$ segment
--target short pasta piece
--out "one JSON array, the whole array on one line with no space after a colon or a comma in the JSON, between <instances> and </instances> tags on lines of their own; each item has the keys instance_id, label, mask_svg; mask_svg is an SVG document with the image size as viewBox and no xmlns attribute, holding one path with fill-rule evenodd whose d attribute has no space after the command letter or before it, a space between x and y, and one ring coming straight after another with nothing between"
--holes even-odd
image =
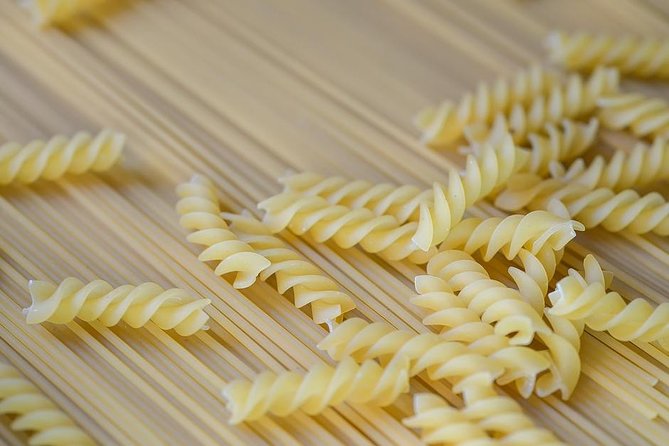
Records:
<instances>
[{"instance_id":1,"label":"short pasta piece","mask_svg":"<svg viewBox=\"0 0 669 446\"><path fill-rule=\"evenodd\" d=\"M209 316L202 310L212 302L208 299L194 298L182 289L165 289L154 283L148 282L137 286L125 285L115 288L103 280L95 280L86 284L75 278L68 278L57 285L44 281L29 281L29 288L32 301L31 306L25 310L27 324L49 322L59 324L69 323L76 318L87 322L98 321L108 327L116 325L123 321L133 328L139 328L151 321L164 330L174 329L178 334L186 337L204 328Z\"/></svg>"},{"instance_id":2,"label":"short pasta piece","mask_svg":"<svg viewBox=\"0 0 669 446\"><path fill-rule=\"evenodd\" d=\"M102 3L105 0L23 0L23 4L31 13L35 22L40 26L55 25L59 25L88 10Z\"/></svg>"},{"instance_id":3,"label":"short pasta piece","mask_svg":"<svg viewBox=\"0 0 669 446\"><path fill-rule=\"evenodd\" d=\"M104 130L94 136L84 132L80 132L71 137L60 135L55 136L46 142L42 140L35 140L27 144L22 144L15 142L8 142L0 145L0 185L6 185L13 182L26 183L31 183L40 179L55 180L66 174L82 174L89 171L98 172L110 169L120 158L125 142L125 135L111 130Z\"/></svg>"},{"instance_id":4,"label":"short pasta piece","mask_svg":"<svg viewBox=\"0 0 669 446\"><path fill-rule=\"evenodd\" d=\"M294 372L286 372L278 374L268 371L259 374L253 381L237 380L228 383L223 390L223 395L227 401L227 407L232 414L230 424L256 420L267 414L279 416L287 416L299 410L311 415L318 414L328 407L343 403L366 404L383 407L390 404L401 394L409 391L409 360L403 357L398 357L383 367L371 360L359 364L351 358L345 358L334 367L324 364L313 366L304 376Z\"/></svg>"},{"instance_id":5,"label":"short pasta piece","mask_svg":"<svg viewBox=\"0 0 669 446\"><path fill-rule=\"evenodd\" d=\"M636 93L620 93L600 97L597 102L599 110L598 116L603 127L618 130L625 129L640 137L659 138L669 138L669 103L661 98L649 97Z\"/></svg>"},{"instance_id":6,"label":"short pasta piece","mask_svg":"<svg viewBox=\"0 0 669 446\"><path fill-rule=\"evenodd\" d=\"M69 416L59 408L31 382L21 375L17 369L5 363L0 363L0 415L6 415L15 416L10 425L11 430L29 432L28 444L32 446L64 446L68 445L87 446L92 446L96 444L90 436L77 426Z\"/></svg>"},{"instance_id":7,"label":"short pasta piece","mask_svg":"<svg viewBox=\"0 0 669 446\"><path fill-rule=\"evenodd\" d=\"M669 39L641 37L635 37L630 35L614 36L603 34L553 32L545 39L551 61L559 64L570 70L591 71L601 65L617 68L624 75L629 75L641 78L660 78L665 79L669 77Z\"/></svg>"},{"instance_id":8,"label":"short pasta piece","mask_svg":"<svg viewBox=\"0 0 669 446\"><path fill-rule=\"evenodd\" d=\"M270 266L271 262L257 252L246 243L239 240L236 234L231 231L225 221L220 215L221 210L213 183L203 175L194 175L190 181L177 186L177 194L181 197L175 208L180 216L180 225L184 228L193 231L187 238L190 242L206 246L198 258L202 261L218 261L215 273L220 276L230 273L236 274L233 286L238 289L250 287L261 272Z\"/></svg>"}]
</instances>

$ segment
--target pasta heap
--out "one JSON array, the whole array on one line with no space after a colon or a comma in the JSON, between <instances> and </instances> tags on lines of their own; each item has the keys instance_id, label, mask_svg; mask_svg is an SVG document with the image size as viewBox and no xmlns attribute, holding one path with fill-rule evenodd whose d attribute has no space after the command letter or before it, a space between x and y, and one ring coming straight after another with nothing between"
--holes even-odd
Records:
<instances>
[{"instance_id":1,"label":"pasta heap","mask_svg":"<svg viewBox=\"0 0 669 446\"><path fill-rule=\"evenodd\" d=\"M115 288L103 280L98 280L85 284L76 278L68 278L57 285L44 281L30 281L29 286L32 303L25 311L27 324L35 324L45 322L60 324L68 323L77 318L88 322L96 320L108 327L116 325L122 321L134 328L139 328L151 321L164 330L174 329L180 336L189 336L204 328L209 316L202 310L212 302L206 299L192 297L186 291L178 289L166 290L154 283L148 282L137 286L127 285Z\"/></svg>"},{"instance_id":2,"label":"pasta heap","mask_svg":"<svg viewBox=\"0 0 669 446\"><path fill-rule=\"evenodd\" d=\"M110 169L120 158L125 142L125 135L111 130L104 130L94 136L84 132L80 132L71 137L60 135L55 136L48 141L35 140L27 144L20 144L16 142L8 142L0 145L0 185L6 185L15 181L22 183L32 183L39 179L55 180L66 174L82 174L88 171L99 172Z\"/></svg>"},{"instance_id":3,"label":"pasta heap","mask_svg":"<svg viewBox=\"0 0 669 446\"><path fill-rule=\"evenodd\" d=\"M237 236L229 229L224 219L219 215L221 211L213 182L201 175L194 175L190 181L177 186L177 194L181 197L176 206L177 212L181 215L180 224L184 229L195 230L186 238L191 242L207 247L198 257L200 261L219 261L215 271L216 275L223 275L229 273L237 273L233 285L236 289L250 287L261 272L270 266L271 262L257 252L246 243L239 240Z\"/></svg>"},{"instance_id":4,"label":"pasta heap","mask_svg":"<svg viewBox=\"0 0 669 446\"><path fill-rule=\"evenodd\" d=\"M403 420L407 426L422 429L421 438L427 444L439 443L457 446L481 445L548 446L564 446L549 430L535 426L531 419L524 414L521 407L511 397L500 395L496 392L488 375L484 374L474 374L463 380L454 387L455 392L463 395L464 407L458 410L437 395L427 393L419 394L414 397L414 416Z\"/></svg>"},{"instance_id":5,"label":"pasta heap","mask_svg":"<svg viewBox=\"0 0 669 446\"><path fill-rule=\"evenodd\" d=\"M30 431L28 442L30 446L58 446L63 445L92 446L96 444L83 430L76 426L69 416L44 395L36 386L21 375L17 369L5 363L0 363L0 414L17 416L11 423L10 428L16 431Z\"/></svg>"},{"instance_id":6,"label":"pasta heap","mask_svg":"<svg viewBox=\"0 0 669 446\"><path fill-rule=\"evenodd\" d=\"M409 391L409 382L408 359L399 356L384 367L371 360L359 364L351 358L346 358L339 362L334 368L325 364L319 364L313 367L303 376L293 372L285 372L278 375L269 371L261 373L252 382L245 380L236 380L229 383L223 388L223 395L227 401L227 406L232 415L229 423L235 424L245 421L255 420L269 413L280 416L285 416L300 410L312 415L322 412L328 407L344 403L365 403L380 406L390 405L400 394Z\"/></svg>"},{"instance_id":7,"label":"pasta heap","mask_svg":"<svg viewBox=\"0 0 669 446\"><path fill-rule=\"evenodd\" d=\"M546 39L550 59L570 70L590 71L601 65L617 68L622 74L645 78L669 78L669 39L640 38L628 35L620 37L616 37L608 35L596 35L583 32L569 34L562 32L552 32Z\"/></svg>"},{"instance_id":8,"label":"pasta heap","mask_svg":"<svg viewBox=\"0 0 669 446\"><path fill-rule=\"evenodd\" d=\"M654 308L646 299L638 298L628 303L616 292L606 290L612 277L603 272L600 265L591 254L584 259L584 274L570 270L569 275L558 282L555 291L548 295L553 305L547 312L573 320L582 321L591 329L597 331L606 331L619 340L628 341L657 342L665 349L669 349L669 303L665 302Z\"/></svg>"},{"instance_id":9,"label":"pasta heap","mask_svg":"<svg viewBox=\"0 0 669 446\"><path fill-rule=\"evenodd\" d=\"M289 290L293 290L295 306L299 308L309 304L311 308L312 318L318 324L326 323L330 325L335 321L340 320L343 315L355 308L355 304L350 296L340 290L335 281L325 275L321 270L298 253L277 237L273 236L266 226L246 212L240 214L223 213L222 216L230 222L230 228L243 242L247 243L258 253L270 261L271 265L260 273L260 279L265 281L274 274L279 293L284 294Z\"/></svg>"},{"instance_id":10,"label":"pasta heap","mask_svg":"<svg viewBox=\"0 0 669 446\"><path fill-rule=\"evenodd\" d=\"M23 0L24 6L32 12L35 22L42 27L50 24L60 24L85 11L102 2L104 0Z\"/></svg>"},{"instance_id":11,"label":"pasta heap","mask_svg":"<svg viewBox=\"0 0 669 446\"><path fill-rule=\"evenodd\" d=\"M635 135L640 137L663 138L669 137L669 103L659 98L651 98L635 93L619 93L612 95L607 95L599 98L597 104L600 109L598 116L603 126L615 130L628 129Z\"/></svg>"}]
</instances>

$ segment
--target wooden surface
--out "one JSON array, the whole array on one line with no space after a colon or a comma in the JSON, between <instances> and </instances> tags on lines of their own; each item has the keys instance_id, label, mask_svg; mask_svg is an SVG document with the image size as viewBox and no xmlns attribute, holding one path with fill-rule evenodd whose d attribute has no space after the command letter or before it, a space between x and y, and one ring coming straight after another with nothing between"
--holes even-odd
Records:
<instances>
[{"instance_id":1,"label":"wooden surface","mask_svg":"<svg viewBox=\"0 0 669 446\"><path fill-rule=\"evenodd\" d=\"M0 189L0 353L36 383L102 444L420 444L417 435L398 421L412 412L409 395L388 409L342 406L313 418L303 415L229 427L220 388L226 381L265 370L303 369L326 357L314 347L326 332L265 283L240 292L213 274L209 266L196 261L197 248L187 243L174 210L176 185L198 171L211 177L221 189L228 210L255 209L256 202L280 190L275 178L289 170L311 170L372 180L423 185L444 178L447 165L463 161L422 147L410 119L420 107L461 94L481 80L491 80L543 59L542 40L549 29L608 31L667 37L669 3L663 0L629 1L624 0L408 1L259 1L164 0L120 1L109 14L86 17L72 29L38 31L14 1L0 0L0 140L26 141L55 134L111 127L127 133L129 142L123 163L108 174ZM587 370L569 403L554 397L521 402L534 419L574 445L643 445L668 434L668 360L651 347L617 343L606 335L585 333L582 355ZM25 326L21 310L29 301L25 283L30 277L58 281L70 275L87 280L100 276L116 285L149 281L186 288L212 300L210 331L185 339L152 327L138 330L74 323L64 326ZM424 331L419 310L410 305L412 268L387 265L358 251L311 244L288 235L286 240L318 264L354 296L359 307L355 314L374 320L386 320L400 328ZM586 252L593 251L616 276L615 289L631 298L641 296L655 302L666 301L669 242L665 239L593 232L581 234L567 252L564 267L577 266ZM630 409L629 395L658 404L666 411L653 421ZM669 84L628 84L624 87L669 98ZM436 391L457 402L446 385L415 379L411 389ZM8 445L22 442L3 425L0 436ZM603 145L629 146L629 141L608 135ZM498 212L485 203L471 213L490 216ZM652 388L653 375L662 381Z\"/></svg>"}]
</instances>

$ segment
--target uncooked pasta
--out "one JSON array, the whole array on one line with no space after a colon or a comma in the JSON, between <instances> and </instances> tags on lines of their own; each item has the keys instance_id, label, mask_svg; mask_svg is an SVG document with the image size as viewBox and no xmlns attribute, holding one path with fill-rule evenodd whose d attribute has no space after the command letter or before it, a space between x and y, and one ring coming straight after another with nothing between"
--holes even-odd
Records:
<instances>
[{"instance_id":1,"label":"uncooked pasta","mask_svg":"<svg viewBox=\"0 0 669 446\"><path fill-rule=\"evenodd\" d=\"M654 138L660 137L664 138L669 137L669 102L657 97L650 97L636 93L619 93L611 95L604 95L597 100L599 111L598 116L603 127L616 130L627 129L636 136Z\"/></svg>"},{"instance_id":2,"label":"uncooked pasta","mask_svg":"<svg viewBox=\"0 0 669 446\"><path fill-rule=\"evenodd\" d=\"M34 20L38 25L43 26L54 24L62 24L76 16L104 2L104 0L21 0L24 7L30 11Z\"/></svg>"}]
</instances>

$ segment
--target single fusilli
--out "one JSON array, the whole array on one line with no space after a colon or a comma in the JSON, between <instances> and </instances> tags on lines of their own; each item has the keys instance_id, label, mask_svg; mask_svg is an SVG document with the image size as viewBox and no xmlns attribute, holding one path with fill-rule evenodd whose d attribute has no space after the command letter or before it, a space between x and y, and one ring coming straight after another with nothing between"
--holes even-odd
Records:
<instances>
[{"instance_id":1,"label":"single fusilli","mask_svg":"<svg viewBox=\"0 0 669 446\"><path fill-rule=\"evenodd\" d=\"M88 322L96 320L107 326L113 326L122 321L134 328L139 328L151 321L164 330L174 329L179 335L186 336L191 335L204 327L209 317L203 310L211 301L207 299L191 297L186 291L179 289L165 289L154 283L148 282L137 286L125 285L115 288L103 280L96 280L86 284L75 278L68 278L57 285L43 281L30 281L29 286L32 303L25 311L27 323L32 324L47 322L62 324L68 323L77 318Z\"/></svg>"},{"instance_id":2,"label":"single fusilli","mask_svg":"<svg viewBox=\"0 0 669 446\"><path fill-rule=\"evenodd\" d=\"M378 406L390 405L400 394L409 391L409 362L407 358L399 356L383 367L373 360L359 364L351 358L345 358L334 367L324 364L313 366L304 376L294 372L275 373L270 371L263 372L252 381L236 380L229 383L223 388L223 394L227 401L227 407L232 415L230 420L232 424L255 420L267 414L286 416L299 410L311 415L319 413L328 407L344 403L363 403Z\"/></svg>"},{"instance_id":3,"label":"single fusilli","mask_svg":"<svg viewBox=\"0 0 669 446\"><path fill-rule=\"evenodd\" d=\"M28 444L32 446L92 446L96 444L81 428L77 427L70 417L43 394L36 386L21 375L17 369L5 363L0 363L0 414L14 416L10 426L12 430L29 432Z\"/></svg>"},{"instance_id":4,"label":"single fusilli","mask_svg":"<svg viewBox=\"0 0 669 446\"><path fill-rule=\"evenodd\" d=\"M663 138L669 137L669 102L656 97L651 98L638 93L620 93L601 97L596 101L600 110L598 116L603 127L617 130L628 129L635 135L640 137Z\"/></svg>"},{"instance_id":5,"label":"single fusilli","mask_svg":"<svg viewBox=\"0 0 669 446\"><path fill-rule=\"evenodd\" d=\"M611 278L606 276L596 259L589 254L584 260L584 274L571 270L569 275L558 282L554 292L550 293L549 297L553 305L548 312L571 320L582 321L591 329L597 331L607 331L616 339L627 341L658 342L664 349L669 349L669 303L663 303L656 307L641 297L627 303L618 292L606 291Z\"/></svg>"},{"instance_id":6,"label":"single fusilli","mask_svg":"<svg viewBox=\"0 0 669 446\"><path fill-rule=\"evenodd\" d=\"M602 34L598 35L581 32L575 33L553 32L545 39L550 59L570 70L590 71L601 65L617 68L622 74L645 78L669 78L669 39L638 37L627 35L617 37Z\"/></svg>"},{"instance_id":7,"label":"single fusilli","mask_svg":"<svg viewBox=\"0 0 669 446\"><path fill-rule=\"evenodd\" d=\"M39 179L54 180L59 178L66 174L81 174L88 171L98 172L108 170L117 162L121 155L125 142L125 135L111 130L103 130L95 136L85 132L80 132L71 137L60 135L55 136L46 142L42 140L35 140L27 144L20 144L16 142L8 142L0 145L0 184L5 185L12 182L31 183Z\"/></svg>"},{"instance_id":8,"label":"single fusilli","mask_svg":"<svg viewBox=\"0 0 669 446\"><path fill-rule=\"evenodd\" d=\"M318 324L329 323L339 320L343 314L354 309L355 304L350 296L340 290L336 282L327 276L315 265L299 254L287 244L277 237L273 236L267 227L248 213L238 214L222 213L223 217L230 222L230 228L243 242L247 243L258 253L270 261L271 265L260 273L260 279L264 281L274 275L276 279L276 286L279 292L283 294L292 288L295 306L299 308L306 305L310 305L313 320Z\"/></svg>"},{"instance_id":9,"label":"single fusilli","mask_svg":"<svg viewBox=\"0 0 669 446\"><path fill-rule=\"evenodd\" d=\"M186 237L189 241L206 247L198 258L202 261L218 261L215 274L222 275L229 273L237 273L233 284L235 288L245 288L253 284L259 273L269 267L271 262L257 252L245 242L239 240L237 236L229 229L224 219L219 215L221 211L213 183L202 175L195 175L189 182L183 183L177 187L177 194L181 197L176 206L177 212L181 215L180 224L184 228L194 231Z\"/></svg>"},{"instance_id":10,"label":"single fusilli","mask_svg":"<svg viewBox=\"0 0 669 446\"><path fill-rule=\"evenodd\" d=\"M30 11L34 19L37 24L43 26L51 24L60 24L87 10L103 2L105 0L22 0L22 4Z\"/></svg>"}]
</instances>

